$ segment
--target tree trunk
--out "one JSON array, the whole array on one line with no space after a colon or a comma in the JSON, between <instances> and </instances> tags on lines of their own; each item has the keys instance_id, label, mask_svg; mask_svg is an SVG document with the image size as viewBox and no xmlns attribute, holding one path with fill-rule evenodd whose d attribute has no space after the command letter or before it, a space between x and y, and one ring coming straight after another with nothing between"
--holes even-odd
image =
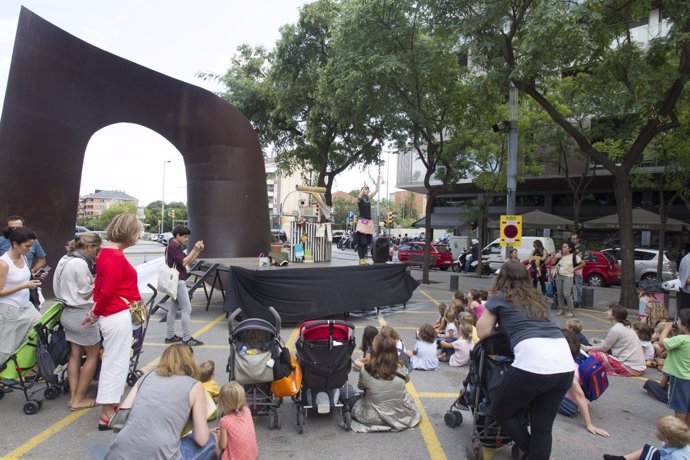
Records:
<instances>
[{"instance_id":1,"label":"tree trunk","mask_svg":"<svg viewBox=\"0 0 690 460\"><path fill-rule=\"evenodd\" d=\"M632 189L627 174L617 169L614 175L614 192L616 200L618 212L619 233L621 252L621 291L619 299L619 304L627 308L637 308L638 300L636 289L634 255L633 249L634 245L633 239L632 218Z\"/></svg>"},{"instance_id":2,"label":"tree trunk","mask_svg":"<svg viewBox=\"0 0 690 460\"><path fill-rule=\"evenodd\" d=\"M426 214L425 217L425 245L423 263L423 268L422 284L430 284L429 274L430 256L430 249L433 230L431 224L431 217L435 196L433 193L429 193L425 209Z\"/></svg>"}]
</instances>

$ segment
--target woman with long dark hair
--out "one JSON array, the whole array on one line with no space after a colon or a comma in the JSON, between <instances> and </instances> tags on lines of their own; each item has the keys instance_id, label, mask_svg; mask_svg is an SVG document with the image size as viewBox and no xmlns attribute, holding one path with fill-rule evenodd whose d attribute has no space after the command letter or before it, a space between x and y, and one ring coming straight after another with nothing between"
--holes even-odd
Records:
<instances>
[{"instance_id":1,"label":"woman with long dark hair","mask_svg":"<svg viewBox=\"0 0 690 460\"><path fill-rule=\"evenodd\" d=\"M532 280L533 287L536 288L538 283L540 284L542 294L546 294L546 280L547 276L546 261L548 254L540 240L535 240L533 244L533 249L529 257L530 270L529 270Z\"/></svg>"},{"instance_id":2,"label":"woman with long dark hair","mask_svg":"<svg viewBox=\"0 0 690 460\"><path fill-rule=\"evenodd\" d=\"M552 443L552 426L562 399L572 383L575 367L568 344L557 325L550 318L546 297L533 288L528 272L520 262L505 262L497 276L483 314L476 325L479 337L484 338L493 333L497 323L509 338L514 355L514 359L496 392L492 395L491 406L492 414L511 439L515 441L523 453L531 460L549 460ZM530 428L529 432L520 415L527 408L530 412Z\"/></svg>"},{"instance_id":3,"label":"woman with long dark hair","mask_svg":"<svg viewBox=\"0 0 690 460\"><path fill-rule=\"evenodd\" d=\"M567 318L574 317L574 306L573 289L575 272L585 266L582 258L576 255L574 243L568 241L563 244L561 252L557 253L555 257L557 261L554 265L553 269L555 273L558 297L558 303L560 310L559 314L563 315Z\"/></svg>"},{"instance_id":4,"label":"woman with long dark hair","mask_svg":"<svg viewBox=\"0 0 690 460\"><path fill-rule=\"evenodd\" d=\"M367 265L367 253L369 245L372 243L373 235L375 232L375 227L374 223L371 219L371 205L370 200L374 198L379 188L380 177L373 192L365 182L360 192L358 199L358 210L359 214L355 234L353 240L358 252L360 265Z\"/></svg>"}]
</instances>

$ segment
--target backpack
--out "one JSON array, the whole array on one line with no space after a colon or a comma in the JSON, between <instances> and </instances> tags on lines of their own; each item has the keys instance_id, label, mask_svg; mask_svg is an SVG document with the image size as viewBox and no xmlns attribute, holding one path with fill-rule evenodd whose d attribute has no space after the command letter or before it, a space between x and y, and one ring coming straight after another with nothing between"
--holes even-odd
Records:
<instances>
[{"instance_id":1,"label":"backpack","mask_svg":"<svg viewBox=\"0 0 690 460\"><path fill-rule=\"evenodd\" d=\"M37 334L36 355L36 359L40 376L49 384L57 384L58 380L57 376L55 373L56 366L48 349L49 342L48 339L48 332L45 327L39 325L36 330Z\"/></svg>"},{"instance_id":2,"label":"backpack","mask_svg":"<svg viewBox=\"0 0 690 460\"><path fill-rule=\"evenodd\" d=\"M55 365L59 366L67 364L69 359L70 349L69 343L67 342L64 327L60 324L50 335L50 339L47 347Z\"/></svg>"},{"instance_id":3,"label":"backpack","mask_svg":"<svg viewBox=\"0 0 690 460\"><path fill-rule=\"evenodd\" d=\"M574 360L578 363L578 367L580 378L580 383L585 396L589 401L593 401L597 400L609 385L606 370L602 364L593 356L585 357Z\"/></svg>"}]
</instances>

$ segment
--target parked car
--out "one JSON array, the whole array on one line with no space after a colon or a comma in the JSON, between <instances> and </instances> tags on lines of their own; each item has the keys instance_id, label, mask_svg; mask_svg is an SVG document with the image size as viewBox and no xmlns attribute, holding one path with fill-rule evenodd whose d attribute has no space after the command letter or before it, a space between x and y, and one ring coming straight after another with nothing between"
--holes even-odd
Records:
<instances>
[{"instance_id":1,"label":"parked car","mask_svg":"<svg viewBox=\"0 0 690 460\"><path fill-rule=\"evenodd\" d=\"M286 243L288 238L286 234L283 230L279 229L271 229L272 236L275 240L277 242L282 243Z\"/></svg>"},{"instance_id":2,"label":"parked car","mask_svg":"<svg viewBox=\"0 0 690 460\"><path fill-rule=\"evenodd\" d=\"M164 232L166 233L159 234L158 239L157 241L162 244L166 246L168 245L169 241L173 238L173 234L170 232Z\"/></svg>"},{"instance_id":3,"label":"parked car","mask_svg":"<svg viewBox=\"0 0 690 460\"><path fill-rule=\"evenodd\" d=\"M343 237L346 233L344 230L333 230L332 235L332 243L337 244Z\"/></svg>"},{"instance_id":4,"label":"parked car","mask_svg":"<svg viewBox=\"0 0 690 460\"><path fill-rule=\"evenodd\" d=\"M85 227L81 226L75 226L75 236L76 236L82 233L91 232L91 230Z\"/></svg>"},{"instance_id":5,"label":"parked car","mask_svg":"<svg viewBox=\"0 0 690 460\"><path fill-rule=\"evenodd\" d=\"M620 283L620 266L617 260L610 253L598 251L587 250L583 257L586 263L583 269L583 282L590 286L597 287L607 286Z\"/></svg>"},{"instance_id":6,"label":"parked car","mask_svg":"<svg viewBox=\"0 0 690 460\"><path fill-rule=\"evenodd\" d=\"M421 264L421 257L423 257L425 246L425 242L410 242L400 245L398 251L398 259L402 262L412 262ZM446 244L437 244L431 243L430 256L436 260L434 267L444 271L451 267L454 262L450 246Z\"/></svg>"},{"instance_id":7,"label":"parked car","mask_svg":"<svg viewBox=\"0 0 690 460\"><path fill-rule=\"evenodd\" d=\"M638 282L642 280L657 280L657 271L658 251L651 249L634 248L635 274L635 281ZM667 251L664 251L664 257L662 265L662 281L668 281L677 277L677 272L675 264L671 261ZM626 269L621 265L621 247L603 249L602 252L609 253L617 260L622 269Z\"/></svg>"}]
</instances>

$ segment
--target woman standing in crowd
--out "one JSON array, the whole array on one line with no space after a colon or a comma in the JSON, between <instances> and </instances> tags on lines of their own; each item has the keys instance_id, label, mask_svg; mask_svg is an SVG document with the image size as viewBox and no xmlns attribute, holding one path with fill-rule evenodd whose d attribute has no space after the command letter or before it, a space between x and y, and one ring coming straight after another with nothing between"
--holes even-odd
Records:
<instances>
[{"instance_id":1,"label":"woman standing in crowd","mask_svg":"<svg viewBox=\"0 0 690 460\"><path fill-rule=\"evenodd\" d=\"M388 427L394 431L399 431L416 426L421 420L420 414L411 397L407 392L405 386L410 377L398 354L396 340L388 334L380 333L374 339L370 358L360 373L358 387L365 392L355 396L348 401L354 419L366 426L380 426Z\"/></svg>"},{"instance_id":2,"label":"woman standing in crowd","mask_svg":"<svg viewBox=\"0 0 690 460\"><path fill-rule=\"evenodd\" d=\"M357 223L356 230L353 242L357 247L360 265L367 265L367 257L368 247L372 241L372 236L375 231L375 227L374 223L371 219L371 204L370 200L374 198L379 188L380 179L379 177L375 190L370 193L369 186L365 183L359 194L358 201L358 209L359 215Z\"/></svg>"},{"instance_id":3,"label":"woman standing in crowd","mask_svg":"<svg viewBox=\"0 0 690 460\"><path fill-rule=\"evenodd\" d=\"M505 262L497 276L483 314L477 324L478 335L482 339L492 334L498 322L508 336L515 356L512 364L492 399L491 410L497 421L530 460L549 460L552 444L552 426L562 399L572 383L575 367L568 344L557 325L549 320L547 299L533 288L528 272L520 262ZM524 409L530 409L531 434L520 416Z\"/></svg>"},{"instance_id":4,"label":"woman standing in crowd","mask_svg":"<svg viewBox=\"0 0 690 460\"><path fill-rule=\"evenodd\" d=\"M24 227L6 228L2 234L11 243L8 251L0 257L0 364L5 362L10 355L15 352L26 336L29 329L39 321L40 315L30 300L29 290L41 286L41 281L32 278L30 268L27 264L26 255L31 249L36 239L36 235L28 228Z\"/></svg>"},{"instance_id":5,"label":"woman standing in crowd","mask_svg":"<svg viewBox=\"0 0 690 460\"><path fill-rule=\"evenodd\" d=\"M70 394L69 406L72 411L90 408L96 404L95 399L85 397L97 367L100 348L100 331L96 323L82 327L85 313L93 307L93 298L95 267L94 260L100 249L102 241L97 233L82 233L66 244L67 254L61 258L57 265L53 282L55 296L65 301L65 308L61 315L61 322L65 330L66 338L70 345L70 356L67 368ZM82 358L85 354L86 358L82 365Z\"/></svg>"},{"instance_id":6,"label":"woman standing in crowd","mask_svg":"<svg viewBox=\"0 0 690 460\"><path fill-rule=\"evenodd\" d=\"M141 231L141 224L134 215L122 213L116 216L106 229L108 244L100 250L97 260L94 293L94 305L84 321L84 326L93 324L97 322L103 337L103 352L97 397L97 403L101 405L101 413L98 428L102 431L110 429L109 422L115 411L114 406L120 403L123 393L129 366L129 356L132 339L132 323L129 308L130 303L141 299L137 283L137 273L123 254L124 249L135 245Z\"/></svg>"},{"instance_id":7,"label":"woman standing in crowd","mask_svg":"<svg viewBox=\"0 0 690 460\"><path fill-rule=\"evenodd\" d=\"M572 318L574 314L573 286L575 271L583 267L584 263L582 259L574 253L574 244L571 242L567 242L562 245L562 251L556 254L555 258L556 262L553 267L556 279L558 298L558 304L561 309L561 314L568 318Z\"/></svg>"},{"instance_id":8,"label":"woman standing in crowd","mask_svg":"<svg viewBox=\"0 0 690 460\"><path fill-rule=\"evenodd\" d=\"M542 294L546 294L546 280L547 276L546 261L548 255L541 240L535 240L533 244L533 249L529 256L530 271L533 287L537 288L538 282L540 286Z\"/></svg>"},{"instance_id":9,"label":"woman standing in crowd","mask_svg":"<svg viewBox=\"0 0 690 460\"><path fill-rule=\"evenodd\" d=\"M213 458L215 454L216 440L209 430L207 423L206 397L203 385L197 380L198 370L193 358L191 348L187 345L179 342L169 346L165 349L155 370L140 378L122 403L122 408L132 408L126 423L106 452L105 458L109 460L121 459L128 460L137 458L146 459L194 459L201 460ZM191 413L193 432L181 439L180 435Z\"/></svg>"}]
</instances>

